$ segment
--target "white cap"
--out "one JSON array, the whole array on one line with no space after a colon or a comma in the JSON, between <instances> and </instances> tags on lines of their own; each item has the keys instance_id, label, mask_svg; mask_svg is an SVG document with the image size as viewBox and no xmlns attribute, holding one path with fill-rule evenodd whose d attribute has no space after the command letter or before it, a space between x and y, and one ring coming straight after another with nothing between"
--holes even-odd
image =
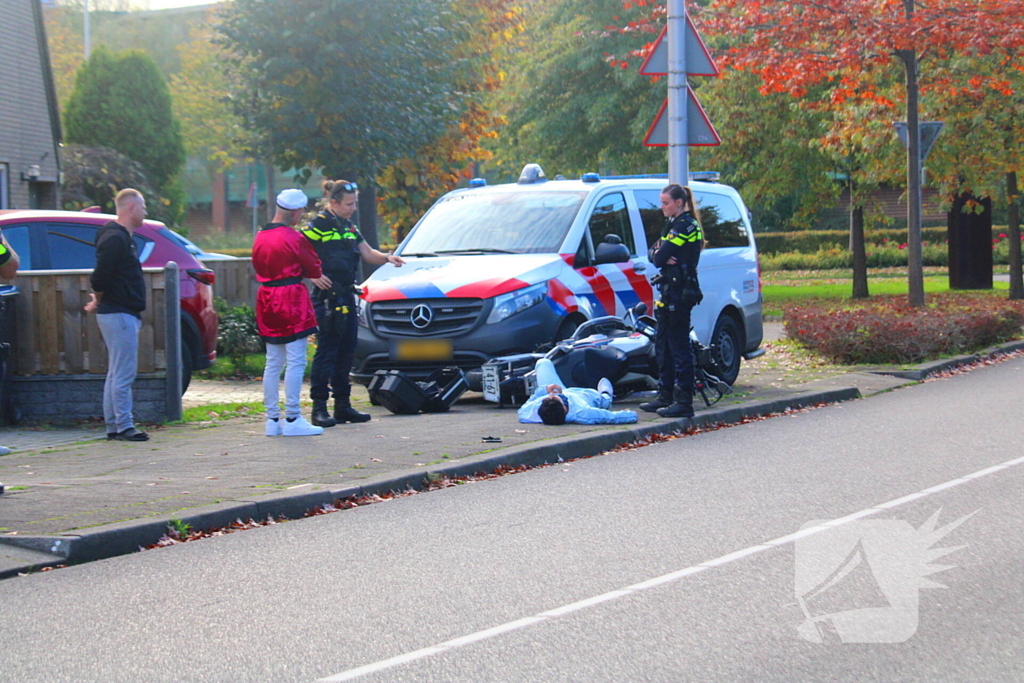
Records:
<instances>
[{"instance_id":1,"label":"white cap","mask_svg":"<svg viewBox=\"0 0 1024 683\"><path fill-rule=\"evenodd\" d=\"M286 189L281 191L276 198L276 202L279 207L289 210L295 210L305 208L309 201L307 196L302 190L294 189Z\"/></svg>"}]
</instances>

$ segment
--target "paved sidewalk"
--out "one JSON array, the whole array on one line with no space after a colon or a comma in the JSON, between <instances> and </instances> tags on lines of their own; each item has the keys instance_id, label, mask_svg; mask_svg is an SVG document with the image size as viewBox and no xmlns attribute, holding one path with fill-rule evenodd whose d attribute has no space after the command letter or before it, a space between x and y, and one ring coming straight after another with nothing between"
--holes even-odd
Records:
<instances>
[{"instance_id":1,"label":"paved sidewalk","mask_svg":"<svg viewBox=\"0 0 1024 683\"><path fill-rule=\"evenodd\" d=\"M369 423L336 426L313 438L264 437L262 415L155 428L148 443L106 442L101 428L68 430L60 444L52 432L40 432L23 442L32 445L0 458L0 480L9 488L0 498L0 579L28 568L84 561L126 553L158 540L170 519L182 519L198 529L222 526L240 519L265 519L268 515L298 518L308 509L342 498L422 486L424 479L492 471L500 465L536 464L596 454L656 432L668 433L688 426L686 420L668 420L644 412L638 425L608 426L567 425L558 427L519 424L514 409L500 409L469 393L449 413L399 416L369 405L363 389L358 390L353 401L375 416ZM699 411L695 423L737 423L746 417L782 411L790 408L867 396L915 381L934 369L968 359L954 360L903 373L902 377L834 368L808 369L787 361L785 349L768 344L769 354L744 366L734 394L712 408ZM255 382L220 386L197 382L189 394L249 400L260 386ZM616 408L634 408L645 398L633 396L616 402ZM21 433L0 432L11 444ZM484 443L483 437L499 437L499 443Z\"/></svg>"}]
</instances>

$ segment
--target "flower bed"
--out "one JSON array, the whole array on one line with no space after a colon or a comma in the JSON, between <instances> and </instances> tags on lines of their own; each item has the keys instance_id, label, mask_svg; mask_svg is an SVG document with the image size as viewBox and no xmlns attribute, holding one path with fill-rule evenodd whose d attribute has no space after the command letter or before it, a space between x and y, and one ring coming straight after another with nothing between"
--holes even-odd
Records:
<instances>
[{"instance_id":1,"label":"flower bed","mask_svg":"<svg viewBox=\"0 0 1024 683\"><path fill-rule=\"evenodd\" d=\"M951 293L929 297L926 307L911 308L905 296L878 297L866 302L820 302L787 307L784 311L784 324L789 338L837 363L844 364L909 364L970 352L1019 337L1024 326L1024 302L1007 300L990 295Z\"/></svg>"}]
</instances>

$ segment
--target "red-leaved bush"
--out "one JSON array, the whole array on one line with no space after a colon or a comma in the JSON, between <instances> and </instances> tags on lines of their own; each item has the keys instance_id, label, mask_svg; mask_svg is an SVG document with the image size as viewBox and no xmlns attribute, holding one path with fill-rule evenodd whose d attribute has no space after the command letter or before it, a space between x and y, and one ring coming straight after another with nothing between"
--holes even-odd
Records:
<instances>
[{"instance_id":1,"label":"red-leaved bush","mask_svg":"<svg viewBox=\"0 0 1024 683\"><path fill-rule=\"evenodd\" d=\"M1019 337L1024 326L1024 302L1008 300L987 295L949 293L929 296L928 305L922 308L911 308L905 296L877 297L865 302L848 301L840 303L832 301L790 306L784 310L784 324L788 337L838 363L845 364L899 364L914 363L970 352Z\"/></svg>"}]
</instances>

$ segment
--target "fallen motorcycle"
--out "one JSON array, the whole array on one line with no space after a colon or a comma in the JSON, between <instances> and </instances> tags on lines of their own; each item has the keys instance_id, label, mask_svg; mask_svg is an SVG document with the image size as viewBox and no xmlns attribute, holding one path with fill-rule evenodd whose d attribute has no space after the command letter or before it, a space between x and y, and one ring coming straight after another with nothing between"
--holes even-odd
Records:
<instances>
[{"instance_id":1,"label":"fallen motorcycle","mask_svg":"<svg viewBox=\"0 0 1024 683\"><path fill-rule=\"evenodd\" d=\"M658 369L654 343L657 327L655 319L647 314L647 305L640 303L627 311L624 317L604 316L584 322L570 338L558 343L547 353L518 354L491 359L482 366L482 381L484 398L501 406L522 404L536 389L534 366L540 358L550 358L566 386L595 388L599 379L605 377L611 381L619 398L637 391L657 390L658 384ZM708 407L733 391L731 387L717 376L720 372L715 359L714 347L706 347L699 342L691 327L690 337L694 355L696 380L694 392Z\"/></svg>"}]
</instances>

